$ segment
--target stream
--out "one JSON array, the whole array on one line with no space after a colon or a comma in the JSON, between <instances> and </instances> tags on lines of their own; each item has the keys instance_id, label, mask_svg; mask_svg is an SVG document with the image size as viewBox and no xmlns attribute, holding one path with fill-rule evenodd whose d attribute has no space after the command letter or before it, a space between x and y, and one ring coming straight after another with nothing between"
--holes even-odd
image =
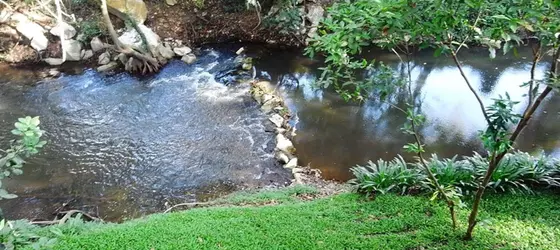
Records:
<instances>
[{"instance_id":1,"label":"stream","mask_svg":"<svg viewBox=\"0 0 560 250\"><path fill-rule=\"evenodd\" d=\"M23 175L5 181L6 190L19 195L17 199L0 201L0 206L7 218L51 219L53 212L68 207L81 209L113 222L161 211L171 204L188 201L204 201L241 189L268 186L282 186L289 183L291 175L274 160L274 133L270 123L247 93L249 86L241 84L223 84L233 81L235 49L205 49L195 64L189 65L174 60L155 76L140 79L124 73L108 76L89 70L76 74L66 74L55 80L42 80L31 70L0 68L0 145L7 145L12 138L9 132L18 117L39 115L48 145L25 165ZM320 63L307 58L299 50L275 50L257 47L247 49L255 59L256 75L277 85L294 116L291 122L298 129L294 141L301 165L321 169L325 178L343 181L350 179L349 167L381 158L388 160L403 152L402 145L411 140L399 130L406 118L403 114L373 97L362 104L344 102L334 91L314 89ZM437 152L440 156L469 155L474 151L483 151L476 133L486 125L477 103L449 58L434 58L430 51L418 53L413 59L414 92L428 121L420 130L428 146L428 153ZM513 99L520 99L528 90L519 86L529 79L529 50L520 50L520 58L501 56L489 62L487 51L472 49L461 54L465 69L486 104L507 91ZM560 156L559 128L560 99L555 94L544 102L540 110L518 141L519 149L531 152L542 150L549 155ZM396 68L402 67L394 54L373 49L367 54ZM537 66L537 74L542 76L547 64L543 63ZM519 113L524 108L522 103L515 107Z\"/></svg>"}]
</instances>

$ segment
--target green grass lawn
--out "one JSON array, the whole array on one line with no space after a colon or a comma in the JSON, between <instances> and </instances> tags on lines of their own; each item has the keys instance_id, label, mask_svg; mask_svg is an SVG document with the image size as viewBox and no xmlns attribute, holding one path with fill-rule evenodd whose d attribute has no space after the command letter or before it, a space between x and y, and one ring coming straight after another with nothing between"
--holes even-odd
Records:
<instances>
[{"instance_id":1,"label":"green grass lawn","mask_svg":"<svg viewBox=\"0 0 560 250\"><path fill-rule=\"evenodd\" d=\"M560 249L560 196L552 194L530 195L494 195L484 201L480 217L481 222L475 233L475 240L467 242L460 239L466 225L467 209L460 211L461 228L452 231L445 206L431 204L426 197L383 195L371 202L355 194L342 194L334 197L307 202L290 202L274 206L250 207L221 207L193 209L189 211L155 215L121 224L111 224L96 226L79 233L61 236L55 249L249 249L493 249L497 248L512 249Z\"/></svg>"}]
</instances>

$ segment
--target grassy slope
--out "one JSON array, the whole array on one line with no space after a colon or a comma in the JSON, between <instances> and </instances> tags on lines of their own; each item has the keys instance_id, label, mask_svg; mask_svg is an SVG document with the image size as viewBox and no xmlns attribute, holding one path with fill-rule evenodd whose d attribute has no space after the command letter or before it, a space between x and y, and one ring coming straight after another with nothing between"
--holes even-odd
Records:
<instances>
[{"instance_id":1,"label":"grassy slope","mask_svg":"<svg viewBox=\"0 0 560 250\"><path fill-rule=\"evenodd\" d=\"M494 196L485 203L481 216L482 221L476 232L476 239L468 243L459 239L465 228L455 231L451 230L445 207L430 205L425 197L417 197L388 195L380 196L374 201L366 201L357 195L351 194L343 194L331 198L302 203L291 203L275 206L253 207L205 208L168 214L160 214L118 225L108 225L100 226L80 234L62 237L55 249L413 249L419 247L434 249L487 249L499 247L521 249L560 249L560 199L559 195L519 196L508 195ZM464 225L467 211L463 210L459 216Z\"/></svg>"}]
</instances>

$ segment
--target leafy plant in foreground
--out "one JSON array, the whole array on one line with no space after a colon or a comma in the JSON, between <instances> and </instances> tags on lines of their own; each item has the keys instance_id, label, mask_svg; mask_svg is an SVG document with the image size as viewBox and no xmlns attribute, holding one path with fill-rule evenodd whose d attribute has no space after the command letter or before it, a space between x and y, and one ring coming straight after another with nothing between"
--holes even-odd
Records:
<instances>
[{"instance_id":1,"label":"leafy plant in foreground","mask_svg":"<svg viewBox=\"0 0 560 250\"><path fill-rule=\"evenodd\" d=\"M44 132L39 127L40 122L38 117L29 117L19 118L15 125L15 129L10 132L13 134L21 138L13 141L12 142L10 148L4 151L3 150L3 155L0 159L0 199L7 199L16 198L17 196L13 194L9 194L2 186L1 180L12 175L19 175L23 174L22 167L25 162L24 159L38 153L41 148L46 144L46 141L41 141L40 139Z\"/></svg>"}]
</instances>

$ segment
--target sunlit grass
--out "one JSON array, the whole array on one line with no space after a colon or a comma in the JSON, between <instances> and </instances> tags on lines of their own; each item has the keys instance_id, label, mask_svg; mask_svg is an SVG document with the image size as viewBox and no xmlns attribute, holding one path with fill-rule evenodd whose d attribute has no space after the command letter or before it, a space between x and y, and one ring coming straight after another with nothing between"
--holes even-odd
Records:
<instances>
[{"instance_id":1,"label":"sunlit grass","mask_svg":"<svg viewBox=\"0 0 560 250\"><path fill-rule=\"evenodd\" d=\"M62 236L56 249L423 249L560 249L560 198L552 193L532 196L522 195L493 195L485 201L480 217L482 221L475 232L475 240L467 242L460 239L466 223L467 210L461 210L459 216L462 222L461 228L452 231L445 206L431 204L426 197L386 195L380 196L373 201L368 201L356 194L344 194L333 197L309 202L290 201L277 206L204 208L167 214L159 214L117 225L111 224L98 226L75 235ZM282 195L266 194L279 200Z\"/></svg>"}]
</instances>

